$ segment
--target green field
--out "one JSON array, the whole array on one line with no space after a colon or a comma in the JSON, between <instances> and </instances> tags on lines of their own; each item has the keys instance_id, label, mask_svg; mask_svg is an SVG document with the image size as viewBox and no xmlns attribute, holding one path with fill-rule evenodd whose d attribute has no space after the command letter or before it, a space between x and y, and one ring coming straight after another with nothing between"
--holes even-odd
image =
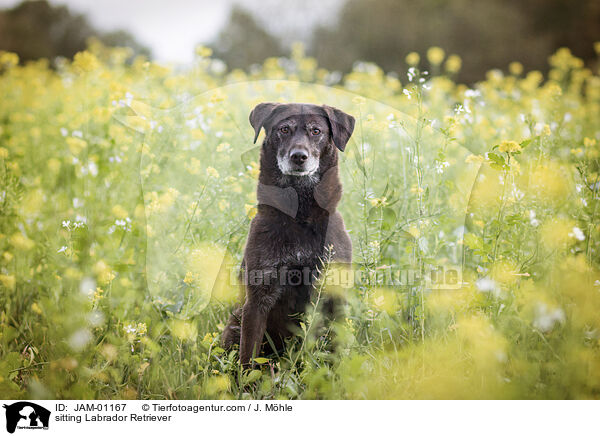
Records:
<instances>
[{"instance_id":1,"label":"green field","mask_svg":"<svg viewBox=\"0 0 600 436\"><path fill-rule=\"evenodd\" d=\"M452 81L462 61L433 47L420 68L417 54L408 55L409 77L388 75L375 65L359 62L347 76L323 70L297 46L288 59L271 58L249 72L230 71L205 48L198 48L193 68L178 71L93 42L88 50L52 69L45 60L19 66L16 55L0 53L0 397L42 399L349 399L492 398L583 399L600 397L600 209L600 76L563 48L551 57L548 77L513 62L505 73L490 70L485 79L470 87ZM226 352L219 345L220 334L240 294L235 278L250 220L255 212L260 138L255 146L247 114L262 101L303 102L333 105L356 117L355 132L339 162L344 194L339 208L353 240L355 283L346 291L346 317L328 328L319 320L319 295L340 288L320 283L301 329L283 355L261 358L257 369L241 372L236 351ZM389 281L399 272L412 272L412 280Z\"/></svg>"}]
</instances>

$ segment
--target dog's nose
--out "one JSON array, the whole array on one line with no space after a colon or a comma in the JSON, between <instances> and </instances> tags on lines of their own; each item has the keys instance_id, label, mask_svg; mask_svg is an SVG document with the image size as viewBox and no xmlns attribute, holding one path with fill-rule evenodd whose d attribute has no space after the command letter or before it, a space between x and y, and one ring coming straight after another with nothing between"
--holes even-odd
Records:
<instances>
[{"instance_id":1,"label":"dog's nose","mask_svg":"<svg viewBox=\"0 0 600 436\"><path fill-rule=\"evenodd\" d=\"M297 165L302 165L308 158L308 154L306 151L298 149L294 149L296 150L292 150L290 157L293 163Z\"/></svg>"}]
</instances>

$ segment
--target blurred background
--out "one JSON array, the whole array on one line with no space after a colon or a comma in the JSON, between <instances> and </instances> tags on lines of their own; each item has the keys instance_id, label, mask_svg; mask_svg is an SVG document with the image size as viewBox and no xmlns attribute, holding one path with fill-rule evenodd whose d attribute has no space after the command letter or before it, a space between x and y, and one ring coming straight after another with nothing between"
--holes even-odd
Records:
<instances>
[{"instance_id":1,"label":"blurred background","mask_svg":"<svg viewBox=\"0 0 600 436\"><path fill-rule=\"evenodd\" d=\"M528 70L547 70L547 57L559 47L567 47L586 62L592 62L595 57L593 43L600 40L600 0L310 0L281 2L276 0L171 0L167 2L160 0L36 0L30 1L0 0L0 50L16 52L24 62L42 57L54 60L58 57L72 57L76 52L84 49L89 38L96 37L108 46L129 46L137 53L158 61L186 65L193 60L195 46L199 44L212 48L215 56L225 61L228 68L248 69L269 57L287 55L294 41L304 42L307 55L315 57L321 67L347 73L357 61L375 62L388 73L403 74L406 67L405 56L412 51L424 58L428 47L439 46L447 53L460 55L463 65L456 80L468 83L483 79L486 71L496 68L506 70L511 61L518 61Z\"/></svg>"}]
</instances>

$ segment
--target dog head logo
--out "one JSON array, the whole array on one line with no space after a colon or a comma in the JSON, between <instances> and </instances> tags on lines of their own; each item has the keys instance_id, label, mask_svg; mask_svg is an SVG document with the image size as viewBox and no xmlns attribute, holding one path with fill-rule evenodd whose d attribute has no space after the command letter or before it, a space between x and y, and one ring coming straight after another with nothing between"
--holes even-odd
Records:
<instances>
[{"instance_id":1,"label":"dog head logo","mask_svg":"<svg viewBox=\"0 0 600 436\"><path fill-rule=\"evenodd\" d=\"M14 433L17 428L22 429L48 429L50 416L51 412L45 408L34 403L22 401L24 402L17 402L10 405L2 405L6 410L6 428L9 433Z\"/></svg>"}]
</instances>

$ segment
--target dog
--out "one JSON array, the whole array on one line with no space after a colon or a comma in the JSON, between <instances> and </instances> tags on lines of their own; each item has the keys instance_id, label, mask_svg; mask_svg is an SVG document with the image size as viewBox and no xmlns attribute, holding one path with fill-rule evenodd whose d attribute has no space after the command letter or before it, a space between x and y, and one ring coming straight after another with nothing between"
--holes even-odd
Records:
<instances>
[{"instance_id":1,"label":"dog","mask_svg":"<svg viewBox=\"0 0 600 436\"><path fill-rule=\"evenodd\" d=\"M352 259L352 245L341 214L335 209L343 193L338 173L338 150L343 152L353 132L355 121L352 116L334 107L297 103L260 103L252 111L248 119L255 132L254 143L263 127L266 135L261 147L259 181L257 189L258 209L251 222L241 267L242 281L245 287L245 303L233 312L222 335L222 345L227 350L238 342L240 346L240 361L243 367L252 366L254 357L261 353L265 332L269 337L271 346L281 351L285 339L294 335L294 326L299 325L299 315L304 312L326 251L330 252L330 260L349 265Z\"/></svg>"}]
</instances>

